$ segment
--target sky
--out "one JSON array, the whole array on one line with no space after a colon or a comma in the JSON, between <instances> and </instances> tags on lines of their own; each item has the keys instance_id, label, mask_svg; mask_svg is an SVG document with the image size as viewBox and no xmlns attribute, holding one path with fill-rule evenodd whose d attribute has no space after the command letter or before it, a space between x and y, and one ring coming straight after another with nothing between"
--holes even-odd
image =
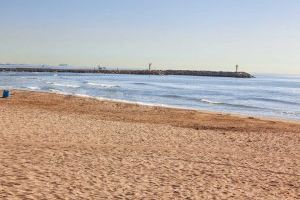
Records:
<instances>
[{"instance_id":1,"label":"sky","mask_svg":"<svg viewBox=\"0 0 300 200\"><path fill-rule=\"evenodd\" d=\"M136 68L145 68L151 61L154 69L174 69L217 70L230 71L235 69L236 64L240 65L240 70L255 73L267 73L300 74L300 0L294 0L50 0L0 0L0 63L48 64L52 65L65 64L80 66L126 66Z\"/></svg>"}]
</instances>

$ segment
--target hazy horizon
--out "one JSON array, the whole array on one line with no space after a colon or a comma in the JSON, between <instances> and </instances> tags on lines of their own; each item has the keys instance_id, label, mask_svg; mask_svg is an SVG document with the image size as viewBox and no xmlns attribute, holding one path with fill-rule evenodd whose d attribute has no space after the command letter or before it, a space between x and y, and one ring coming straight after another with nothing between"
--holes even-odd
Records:
<instances>
[{"instance_id":1,"label":"hazy horizon","mask_svg":"<svg viewBox=\"0 0 300 200\"><path fill-rule=\"evenodd\" d=\"M130 66L134 68L145 66L150 62L160 69L171 69L212 70L233 71L236 64L240 65L240 70L255 73L300 74L300 28L299 24L300 14L300 1L294 0L263 0L243 1L225 0L221 2L216 0L211 1L189 0L184 1L176 0L157 1L133 0L124 1L118 0L105 1L97 0L54 0L50 1L28 0L0 1L0 45L0 63L31 64L41 64L58 65L64 63L76 66Z\"/></svg>"}]
</instances>

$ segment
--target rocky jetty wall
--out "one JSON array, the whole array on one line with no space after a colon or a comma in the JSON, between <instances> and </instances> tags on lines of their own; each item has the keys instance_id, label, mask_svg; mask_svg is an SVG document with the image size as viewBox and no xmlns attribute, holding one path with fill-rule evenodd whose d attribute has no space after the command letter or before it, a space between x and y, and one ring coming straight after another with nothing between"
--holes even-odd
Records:
<instances>
[{"instance_id":1,"label":"rocky jetty wall","mask_svg":"<svg viewBox=\"0 0 300 200\"><path fill-rule=\"evenodd\" d=\"M25 72L59 72L80 73L91 73L112 74L125 74L146 75L176 75L197 76L202 76L223 77L246 78L252 78L254 77L250 74L245 72L236 72L214 71L207 71L185 70L99 70L77 69L59 69L39 68L0 68L0 71Z\"/></svg>"}]
</instances>

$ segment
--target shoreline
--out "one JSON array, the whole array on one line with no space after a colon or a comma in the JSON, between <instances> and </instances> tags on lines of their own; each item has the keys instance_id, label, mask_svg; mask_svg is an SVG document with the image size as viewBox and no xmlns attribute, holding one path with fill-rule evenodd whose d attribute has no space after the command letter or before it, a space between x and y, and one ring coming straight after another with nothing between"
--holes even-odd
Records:
<instances>
[{"instance_id":1,"label":"shoreline","mask_svg":"<svg viewBox=\"0 0 300 200\"><path fill-rule=\"evenodd\" d=\"M0 183L1 187L0 198L7 199L57 199L61 198L80 199L188 199L280 199L297 198L300 174L299 163L300 124L280 121L272 121L196 111L107 101L100 101L96 99L48 93L13 90L10 99L0 99Z\"/></svg>"},{"instance_id":2,"label":"shoreline","mask_svg":"<svg viewBox=\"0 0 300 200\"><path fill-rule=\"evenodd\" d=\"M147 120L153 116L151 115L156 115L158 119L151 119L150 123L159 123L171 125L174 125L185 128L193 128L198 129L202 127L210 129L217 129L221 127L221 129L225 128L234 121L242 124L237 124L230 126L234 129L244 131L245 127L254 127L256 122L259 124L258 128L267 129L273 129L273 124L285 124L295 126L300 125L300 122L296 121L283 120L279 119L268 118L247 116L235 114L217 112L186 108L188 109L150 105L146 105L139 103L119 101L110 99L80 96L69 94L61 94L54 92L44 92L24 90L12 90L10 99L6 99L10 104L10 100L17 99L13 97L17 94L17 98L23 99L24 98L30 100L30 107L37 103L44 109L48 110L49 108L55 110L62 105L62 109L69 109L66 103L73 100L76 110L68 111L71 112L89 114L88 110L93 106L99 107L101 111L105 111L111 120L123 121L148 123ZM130 117L131 113L135 114L134 110L144 110L148 112L141 116L142 120L138 117ZM111 108L108 109L102 108L101 104L108 105L111 107L119 107L122 109L117 112L111 110ZM171 119L175 114L175 117L178 113L184 115L178 120ZM208 125L199 123L198 119L203 120L203 116L208 118L204 120L208 122ZM189 115L197 116L190 122L185 118ZM92 115L102 115L99 111L95 110ZM164 118L170 118L167 120L159 121L160 115ZM76 102L82 104L81 108L75 106ZM28 103L22 100L21 101L17 100L18 103ZM211 120L216 120L216 123L212 124ZM47 99L47 98L55 100L52 102ZM57 102L57 106L52 103ZM268 124L268 126L261 125L263 124ZM118 117L119 113L122 117ZM255 123L252 126L251 123Z\"/></svg>"},{"instance_id":3,"label":"shoreline","mask_svg":"<svg viewBox=\"0 0 300 200\"><path fill-rule=\"evenodd\" d=\"M15 91L22 91L27 92L25 91L37 93L54 94L67 96L71 96L81 98L93 99L99 101L105 101L115 103L121 103L135 105L143 106L167 108L168 109L176 109L188 111L194 111L202 113L209 114L221 115L230 116L247 119L257 119L267 121L274 121L292 123L300 124L300 121L295 119L290 119L265 116L255 115L251 115L235 113L225 112L212 111L186 107L175 106L163 104L148 103L131 101L119 99L113 99L102 97L95 97L87 95L75 94L70 94L65 92L45 91L41 91L26 89L15 89L11 88L10 90Z\"/></svg>"}]
</instances>

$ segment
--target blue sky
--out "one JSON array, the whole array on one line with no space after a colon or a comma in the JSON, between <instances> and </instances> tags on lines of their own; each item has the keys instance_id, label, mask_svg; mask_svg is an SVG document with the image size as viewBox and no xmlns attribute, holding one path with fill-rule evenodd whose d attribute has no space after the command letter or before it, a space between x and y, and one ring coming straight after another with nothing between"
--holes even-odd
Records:
<instances>
[{"instance_id":1,"label":"blue sky","mask_svg":"<svg viewBox=\"0 0 300 200\"><path fill-rule=\"evenodd\" d=\"M55 64L66 63L73 65L95 65L144 67L151 61L156 68L166 69L168 68L177 69L233 70L235 64L239 64L242 70L252 72L285 73L300 74L300 0L294 0L187 0L50 0L0 0L0 63L10 63Z\"/></svg>"}]
</instances>

